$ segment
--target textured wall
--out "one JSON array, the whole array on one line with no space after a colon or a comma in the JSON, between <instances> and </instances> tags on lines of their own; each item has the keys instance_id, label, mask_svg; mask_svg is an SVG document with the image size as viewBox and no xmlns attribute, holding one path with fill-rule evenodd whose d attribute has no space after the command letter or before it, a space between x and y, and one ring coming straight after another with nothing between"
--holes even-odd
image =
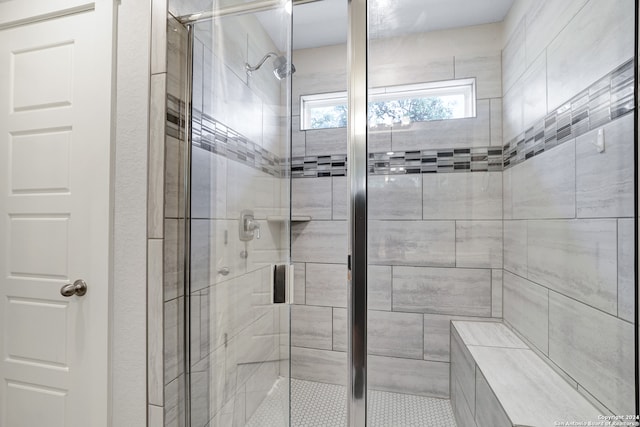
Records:
<instances>
[{"instance_id":1,"label":"textured wall","mask_svg":"<svg viewBox=\"0 0 640 427\"><path fill-rule=\"evenodd\" d=\"M147 417L146 359L146 310L141 308L146 305L146 208L147 176L146 172L148 127L139 123L147 123L149 112L149 83L151 2L124 2L118 5L117 88L117 110L115 164L114 227L114 260L111 367L112 371L111 425L144 425ZM153 422L162 411L159 407L149 407L150 425L162 426Z\"/></svg>"}]
</instances>

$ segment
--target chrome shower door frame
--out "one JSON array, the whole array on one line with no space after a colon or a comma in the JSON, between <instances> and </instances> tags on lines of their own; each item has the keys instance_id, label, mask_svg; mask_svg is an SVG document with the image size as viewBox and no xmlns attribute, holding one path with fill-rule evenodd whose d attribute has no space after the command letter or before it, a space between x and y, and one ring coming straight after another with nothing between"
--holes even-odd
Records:
<instances>
[{"instance_id":1,"label":"chrome shower door frame","mask_svg":"<svg viewBox=\"0 0 640 427\"><path fill-rule=\"evenodd\" d=\"M367 127L368 100L367 65L368 45L367 0L348 0L348 39L347 43L348 59L347 67L348 71L348 180L349 184L348 269L349 284L348 317L348 379L347 383L348 415L348 426L353 427L365 427L367 419L367 238L367 177L368 167Z\"/></svg>"}]
</instances>

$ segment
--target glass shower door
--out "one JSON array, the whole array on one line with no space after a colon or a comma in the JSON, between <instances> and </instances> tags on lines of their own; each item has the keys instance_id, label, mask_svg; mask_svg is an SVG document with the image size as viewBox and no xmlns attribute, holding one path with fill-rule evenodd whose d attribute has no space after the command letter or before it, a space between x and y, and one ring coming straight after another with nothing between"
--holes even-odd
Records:
<instances>
[{"instance_id":1,"label":"glass shower door","mask_svg":"<svg viewBox=\"0 0 640 427\"><path fill-rule=\"evenodd\" d=\"M287 279L293 275L290 265L289 147L290 143L290 12L279 2L246 3L238 1L220 5L215 1L213 9L202 14L192 26L192 77L189 215L190 233L190 279L187 287L188 357L188 413L192 427L289 425L289 353L290 294Z\"/></svg>"},{"instance_id":2,"label":"glass shower door","mask_svg":"<svg viewBox=\"0 0 640 427\"><path fill-rule=\"evenodd\" d=\"M447 7L428 6L427 2L368 0L368 235L367 407L368 425L489 426L506 417L515 425L550 425L556 422L597 422L597 414L629 416L635 413L635 357L634 200L637 188L634 179L634 37L634 1L526 2L495 1L449 2ZM541 409L526 398L533 385L559 384ZM499 344L480 335L487 330L496 331L494 337L514 336L514 342ZM524 380L535 365L544 374L531 383ZM474 18L466 22L460 11L464 8ZM526 411L513 410L514 405L524 405Z\"/></svg>"}]
</instances>

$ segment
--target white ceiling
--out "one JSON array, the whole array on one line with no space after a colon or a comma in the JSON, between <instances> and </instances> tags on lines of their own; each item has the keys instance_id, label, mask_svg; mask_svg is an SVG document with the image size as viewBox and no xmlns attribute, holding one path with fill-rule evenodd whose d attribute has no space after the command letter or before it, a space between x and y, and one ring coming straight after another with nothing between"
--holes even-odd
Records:
<instances>
[{"instance_id":1,"label":"white ceiling","mask_svg":"<svg viewBox=\"0 0 640 427\"><path fill-rule=\"evenodd\" d=\"M369 0L369 31L372 38L392 37L408 34L499 22L504 19L514 0ZM346 43L347 33L347 0L324 0L316 2L298 5L293 8L293 48L299 49ZM278 40L282 25L281 19L274 19L277 15L265 12L258 15L260 20L274 40Z\"/></svg>"}]
</instances>

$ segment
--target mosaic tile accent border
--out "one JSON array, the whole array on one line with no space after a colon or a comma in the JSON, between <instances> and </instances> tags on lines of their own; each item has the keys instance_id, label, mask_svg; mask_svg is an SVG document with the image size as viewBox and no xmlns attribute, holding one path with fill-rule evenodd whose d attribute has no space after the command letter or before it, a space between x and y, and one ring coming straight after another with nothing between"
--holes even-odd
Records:
<instances>
[{"instance_id":1,"label":"mosaic tile accent border","mask_svg":"<svg viewBox=\"0 0 640 427\"><path fill-rule=\"evenodd\" d=\"M261 171L276 177L284 177L287 170L285 159L281 159L276 155L256 144L244 136L208 115L204 114L200 111L194 109L192 124L192 144L206 150ZM167 115L167 134L178 138L184 127L184 115L179 112L184 111L184 102L168 94Z\"/></svg>"},{"instance_id":2,"label":"mosaic tile accent border","mask_svg":"<svg viewBox=\"0 0 640 427\"><path fill-rule=\"evenodd\" d=\"M503 153L501 147L475 147L473 148L430 150L422 150L398 152L390 152L370 153L368 163L369 174L374 175L409 174L459 172L502 171L502 163ZM293 178L340 176L345 176L347 169L347 159L346 155L296 157L292 159L291 173Z\"/></svg>"},{"instance_id":3,"label":"mosaic tile accent border","mask_svg":"<svg viewBox=\"0 0 640 427\"><path fill-rule=\"evenodd\" d=\"M537 122L522 133L503 146L503 164L505 169L520 163L565 142L573 139L589 131L600 127L633 111L634 107L634 75L633 60L630 60L599 80L566 103Z\"/></svg>"}]
</instances>

